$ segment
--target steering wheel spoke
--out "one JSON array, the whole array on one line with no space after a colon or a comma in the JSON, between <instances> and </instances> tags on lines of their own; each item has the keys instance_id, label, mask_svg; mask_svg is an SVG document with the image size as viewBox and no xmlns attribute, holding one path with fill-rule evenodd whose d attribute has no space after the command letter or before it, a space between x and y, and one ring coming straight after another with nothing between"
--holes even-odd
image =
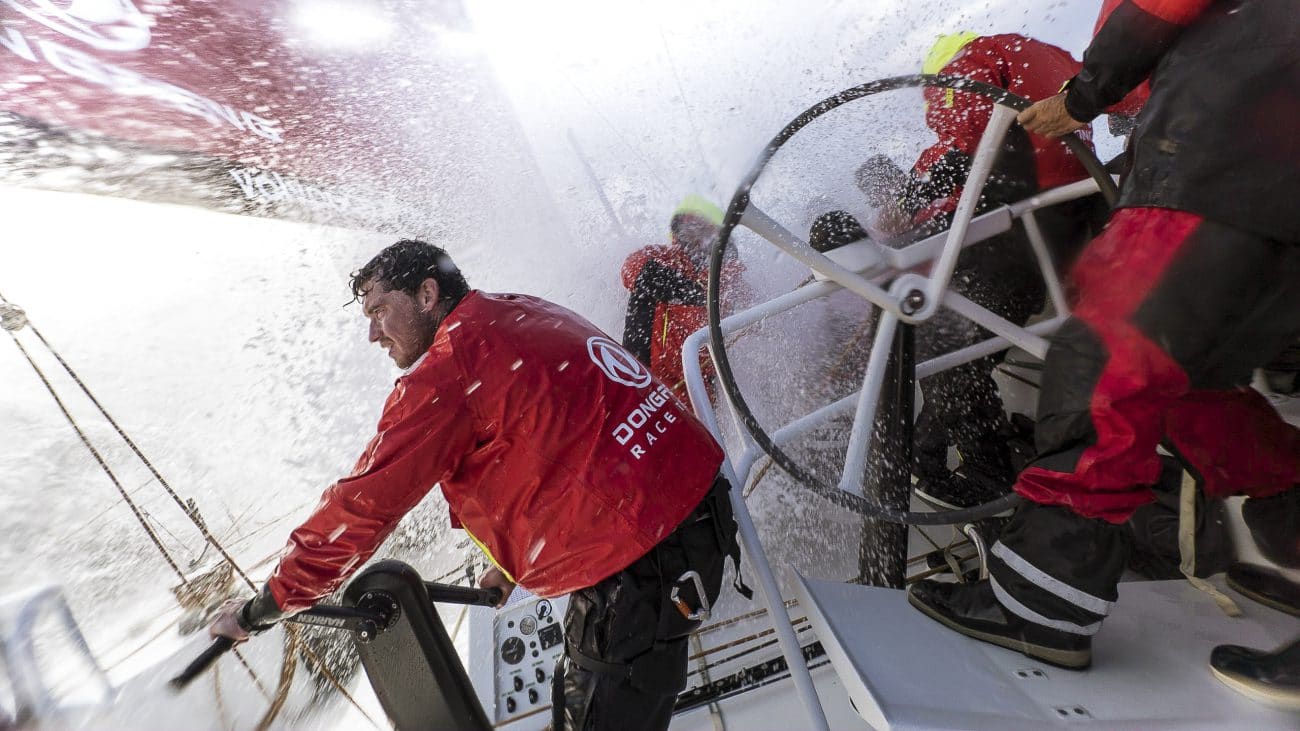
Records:
<instances>
[{"instance_id":1,"label":"steering wheel spoke","mask_svg":"<svg viewBox=\"0 0 1300 731\"><path fill-rule=\"evenodd\" d=\"M1019 500L1014 494L970 509L930 513L886 507L863 493L862 483L870 462L874 428L882 406L892 350L899 328L928 319L942 305L999 336L916 365L915 374L928 375L1016 344L1039 356L1046 350L1044 337L1064 320L1064 297L1054 275L1032 210L1099 190L1111 206L1117 197L1114 181L1081 138L1071 135L1064 140L1096 182L1090 186L1077 183L977 215L977 205L1014 115L1031 103L1003 89L964 78L938 75L913 75L884 79L851 88L820 101L796 117L768 144L732 198L711 255L707 304L711 353L724 391L750 442L805 488L841 507L874 519L917 525L959 524L1002 513ZM983 96L995 105L949 229L896 250L875 244L879 250L853 256L829 257L777 222L751 200L751 191L778 150L808 124L841 105L887 91L923 87L940 87ZM860 391L822 406L769 434L758 421L737 385L729 356L720 309L721 276L728 246L737 227L744 226L808 268L819 281L726 319L728 332L843 288L877 307L875 333ZM949 285L962 248L1010 230L1012 218L1023 218L1058 316L1026 328L1018 327L952 291ZM853 419L840 480L830 483L790 457L785 447L816 427L851 414Z\"/></svg>"}]
</instances>

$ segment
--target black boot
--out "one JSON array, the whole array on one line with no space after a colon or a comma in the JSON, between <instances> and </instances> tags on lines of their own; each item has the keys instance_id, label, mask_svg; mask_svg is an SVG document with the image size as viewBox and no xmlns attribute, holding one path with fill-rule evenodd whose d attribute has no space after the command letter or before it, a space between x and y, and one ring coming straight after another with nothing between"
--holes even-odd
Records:
<instances>
[{"instance_id":1,"label":"black boot","mask_svg":"<svg viewBox=\"0 0 1300 731\"><path fill-rule=\"evenodd\" d=\"M973 507L999 499L1010 492L1011 482L1002 480L969 467L965 466L949 473L945 479L920 478L914 488L916 496L927 504L940 510L954 510ZM1003 514L1008 516L1012 509Z\"/></svg>"},{"instance_id":2,"label":"black boot","mask_svg":"<svg viewBox=\"0 0 1300 731\"><path fill-rule=\"evenodd\" d=\"M1068 669L1086 669L1091 664L1091 638L1034 624L1006 611L995 598L990 582L982 581L971 584L957 584L923 580L912 585L908 591L909 602L927 615L961 634L1019 652L1052 665Z\"/></svg>"},{"instance_id":3,"label":"black boot","mask_svg":"<svg viewBox=\"0 0 1300 731\"><path fill-rule=\"evenodd\" d=\"M1230 588L1255 601L1288 614L1300 616L1300 584L1291 581L1280 572L1275 570L1249 564L1240 563L1232 565L1227 572L1227 583Z\"/></svg>"},{"instance_id":4,"label":"black boot","mask_svg":"<svg viewBox=\"0 0 1300 731\"><path fill-rule=\"evenodd\" d=\"M1215 646L1210 658L1210 666L1216 677L1231 688L1255 700L1269 705L1289 710L1300 710L1300 639L1270 653L1233 645Z\"/></svg>"},{"instance_id":5,"label":"black boot","mask_svg":"<svg viewBox=\"0 0 1300 731\"><path fill-rule=\"evenodd\" d=\"M1289 568L1300 568L1300 487L1294 487L1281 493L1264 498L1249 498L1242 504L1242 516L1261 554L1277 565Z\"/></svg>"}]
</instances>

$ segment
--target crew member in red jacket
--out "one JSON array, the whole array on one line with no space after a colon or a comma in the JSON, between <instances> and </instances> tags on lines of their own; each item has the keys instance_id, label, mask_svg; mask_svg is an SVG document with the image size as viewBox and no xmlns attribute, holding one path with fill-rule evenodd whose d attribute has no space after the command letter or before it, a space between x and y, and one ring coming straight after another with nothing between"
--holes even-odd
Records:
<instances>
[{"instance_id":1,"label":"crew member in red jacket","mask_svg":"<svg viewBox=\"0 0 1300 731\"><path fill-rule=\"evenodd\" d=\"M697 194L686 197L674 212L670 222L671 244L646 246L629 255L622 267L622 282L630 292L624 327L623 345L650 367L651 372L682 398L688 399L683 373L682 344L687 337L707 324L706 300L709 251L717 236L724 214L716 205ZM724 269L723 294L728 300L735 296L742 267L733 258Z\"/></svg>"},{"instance_id":2,"label":"crew member in red jacket","mask_svg":"<svg viewBox=\"0 0 1300 731\"><path fill-rule=\"evenodd\" d=\"M247 602L226 608L211 631L238 641L326 598L375 552L404 515L438 484L447 500L454 526L464 528L495 564L479 583L511 593L516 583L544 597L571 594L566 622L566 658L554 677L564 700L555 710L555 729L667 729L677 693L686 686L687 635L700 623L686 617L719 596L725 556L739 557L725 479L718 474L723 452L710 434L650 372L621 346L575 313L532 296L473 291L442 248L406 239L386 248L353 276L351 286L370 322L369 336L405 371L387 400L374 437L350 474L327 489L313 514L291 534L287 550L260 593ZM668 599L676 586L681 605Z\"/></svg>"},{"instance_id":3,"label":"crew member in red jacket","mask_svg":"<svg viewBox=\"0 0 1300 731\"><path fill-rule=\"evenodd\" d=\"M1055 136L1076 131L1149 77L1152 89L1131 141L1132 169L1122 185L1119 208L1104 232L1087 247L1072 271L1078 295L1072 317L1055 336L1045 364L1036 430L1039 459L1019 476L1014 489L1027 499L991 551L990 581L961 585L920 582L910 589L911 603L953 629L1064 667L1083 668L1091 662L1091 638L1112 609L1127 550L1123 522L1149 501L1160 469L1157 444L1167 444L1210 498L1247 493L1247 505L1284 515L1300 493L1300 431L1284 422L1263 397L1249 388L1251 372L1300 334L1300 183L1300 52L1300 15L1287 0L1125 0L1103 22L1066 92L1039 102L1019 116L1022 124L1039 134ZM1254 661L1259 676L1242 681L1277 682L1270 691L1300 703L1300 644L1278 654L1291 669ZM1300 566L1300 545L1293 522L1289 541L1275 546L1274 560Z\"/></svg>"},{"instance_id":4,"label":"crew member in red jacket","mask_svg":"<svg viewBox=\"0 0 1300 731\"><path fill-rule=\"evenodd\" d=\"M1032 100L1046 98L1058 92L1062 84L1079 70L1080 64L1064 49L1018 34L979 35L966 31L939 37L922 64L923 73L955 76L982 82ZM913 169L912 180L902 205L913 217L913 225L921 225L941 212L951 213L956 207L973 156L989 120L993 105L987 97L948 88L924 87L926 123L939 139L922 153ZM1087 171L1063 142L1012 127L994 171L984 190L984 197L998 204L1019 201L1034 193L1086 178Z\"/></svg>"},{"instance_id":5,"label":"crew member in red jacket","mask_svg":"<svg viewBox=\"0 0 1300 731\"><path fill-rule=\"evenodd\" d=\"M924 405L918 417L915 454L916 494L931 504L950 509L970 507L1006 495L1017 474L1008 443L1013 434L992 374L1002 355L984 357L921 380ZM976 151L994 104L984 96L941 87L925 87L926 122L939 139L918 158L897 196L896 208L884 210L877 225L886 231L917 237L941 231L949 226ZM923 63L922 72L972 79L1034 100L1054 95L1081 66L1064 49L1017 34L979 36L968 31L939 37ZM1018 225L1008 233L966 248L959 257L952 279L952 289L1014 324L1023 325L1045 305L1046 288L1025 231ZM1035 193L1087 178L1086 169L1063 142L1032 134L1013 126L1008 132L976 212L1024 200ZM1036 215L1059 268L1064 266L1098 228L1106 210L1098 195L1041 210ZM982 341L992 334L950 311L942 310L918 330L917 359L923 361ZM956 472L948 469L948 446L956 448L962 461ZM876 171L875 178L894 178ZM886 158L877 167L892 165ZM872 171L859 172L870 179Z\"/></svg>"}]
</instances>

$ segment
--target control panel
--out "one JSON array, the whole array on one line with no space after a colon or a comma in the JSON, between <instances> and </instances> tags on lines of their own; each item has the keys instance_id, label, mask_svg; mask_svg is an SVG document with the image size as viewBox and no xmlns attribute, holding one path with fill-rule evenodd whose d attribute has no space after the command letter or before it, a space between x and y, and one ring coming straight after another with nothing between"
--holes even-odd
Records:
<instances>
[{"instance_id":1,"label":"control panel","mask_svg":"<svg viewBox=\"0 0 1300 731\"><path fill-rule=\"evenodd\" d=\"M498 612L494 620L495 718L498 725L527 716L541 713L551 708L552 680L556 665L564 650L563 615L568 599L549 600L527 595L524 600L512 602Z\"/></svg>"}]
</instances>

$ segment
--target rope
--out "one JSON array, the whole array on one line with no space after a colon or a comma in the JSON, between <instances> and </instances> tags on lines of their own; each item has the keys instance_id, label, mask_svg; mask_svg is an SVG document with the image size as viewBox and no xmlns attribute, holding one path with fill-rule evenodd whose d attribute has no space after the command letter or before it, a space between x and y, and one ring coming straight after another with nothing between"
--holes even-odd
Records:
<instances>
[{"instance_id":1,"label":"rope","mask_svg":"<svg viewBox=\"0 0 1300 731\"><path fill-rule=\"evenodd\" d=\"M282 709L287 699L289 690L296 671L297 664L293 654L298 644L297 627L286 627L284 651L276 693L268 708L256 725L256 731L266 731Z\"/></svg>"},{"instance_id":2,"label":"rope","mask_svg":"<svg viewBox=\"0 0 1300 731\"><path fill-rule=\"evenodd\" d=\"M321 673L342 696L373 726L377 729L381 729L380 725L372 718L348 692L341 683L332 673L321 658L303 641L300 645L300 650L307 659L314 665L317 672ZM296 633L301 628L293 626L289 629Z\"/></svg>"},{"instance_id":3,"label":"rope","mask_svg":"<svg viewBox=\"0 0 1300 731\"><path fill-rule=\"evenodd\" d=\"M81 427L71 414L43 371L34 360L18 338L15 330L7 330L13 341L45 386L57 405L84 445L111 481L142 527L160 553L184 586L188 587L190 583L186 576L145 517L143 513L99 452L90 441ZM244 657L236 649L235 654L262 694L269 697L264 686ZM25 323L36 333L35 327L29 321ZM0 294L0 302L8 303L4 296ZM48 342L41 338L42 342L50 349Z\"/></svg>"},{"instance_id":4,"label":"rope","mask_svg":"<svg viewBox=\"0 0 1300 731\"><path fill-rule=\"evenodd\" d=\"M213 689L218 714L218 718L223 728L232 728L232 725L228 719L220 684L220 665L218 664L212 668Z\"/></svg>"},{"instance_id":5,"label":"rope","mask_svg":"<svg viewBox=\"0 0 1300 731\"><path fill-rule=\"evenodd\" d=\"M21 324L27 326L59 363L91 402L199 531L205 540L244 581L249 588L256 591L256 585L208 528L193 500L186 501L181 498L111 415L107 411L71 367L28 318L23 317ZM18 339L16 329L6 328L15 344L39 377L82 442L108 476L147 534L184 586L188 587L190 582L135 502L70 413L44 373ZM269 726L285 704L296 666L293 653L300 644L296 627L291 627L279 683L274 698L270 695L256 673L237 648L234 653L253 681L258 690L272 704L258 725L259 731ZM303 651L314 663L318 672L373 725L378 726L353 698L337 678L311 649L302 644ZM11 304L1 293L0 303Z\"/></svg>"},{"instance_id":6,"label":"rope","mask_svg":"<svg viewBox=\"0 0 1300 731\"><path fill-rule=\"evenodd\" d=\"M1210 597L1224 614L1231 618L1241 616L1242 612L1232 599L1220 591L1209 582L1195 575L1196 494L1197 490L1196 480L1189 471L1184 470L1181 483L1178 540L1180 559L1180 570L1190 584Z\"/></svg>"},{"instance_id":7,"label":"rope","mask_svg":"<svg viewBox=\"0 0 1300 731\"><path fill-rule=\"evenodd\" d=\"M14 330L8 332L22 354L34 370L53 398L57 405L84 445L111 481L146 533L172 569L184 584L189 585L186 576L146 519L138 506L123 486L120 481L70 413L44 373L19 340Z\"/></svg>"},{"instance_id":8,"label":"rope","mask_svg":"<svg viewBox=\"0 0 1300 731\"><path fill-rule=\"evenodd\" d=\"M742 493L742 497L746 499L755 491L760 483L767 474L774 463L770 457L766 457L764 463L754 478Z\"/></svg>"},{"instance_id":9,"label":"rope","mask_svg":"<svg viewBox=\"0 0 1300 731\"><path fill-rule=\"evenodd\" d=\"M216 538L211 534L192 501L188 504L181 498L111 415L107 411L71 367L28 318L25 323L64 369L85 395L160 484L164 490L196 527L204 538L232 567L252 591L257 589L256 585L238 565ZM42 373L42 379L74 427L80 431ZM39 374L40 370L17 339L16 334L10 330L10 335ZM0 293L0 302L9 304L8 300ZM125 499L130 500L119 484L119 489ZM94 450L83 436L83 440L89 449ZM180 574L179 569L169 557L169 561ZM118 484L115 477L113 483Z\"/></svg>"}]
</instances>

